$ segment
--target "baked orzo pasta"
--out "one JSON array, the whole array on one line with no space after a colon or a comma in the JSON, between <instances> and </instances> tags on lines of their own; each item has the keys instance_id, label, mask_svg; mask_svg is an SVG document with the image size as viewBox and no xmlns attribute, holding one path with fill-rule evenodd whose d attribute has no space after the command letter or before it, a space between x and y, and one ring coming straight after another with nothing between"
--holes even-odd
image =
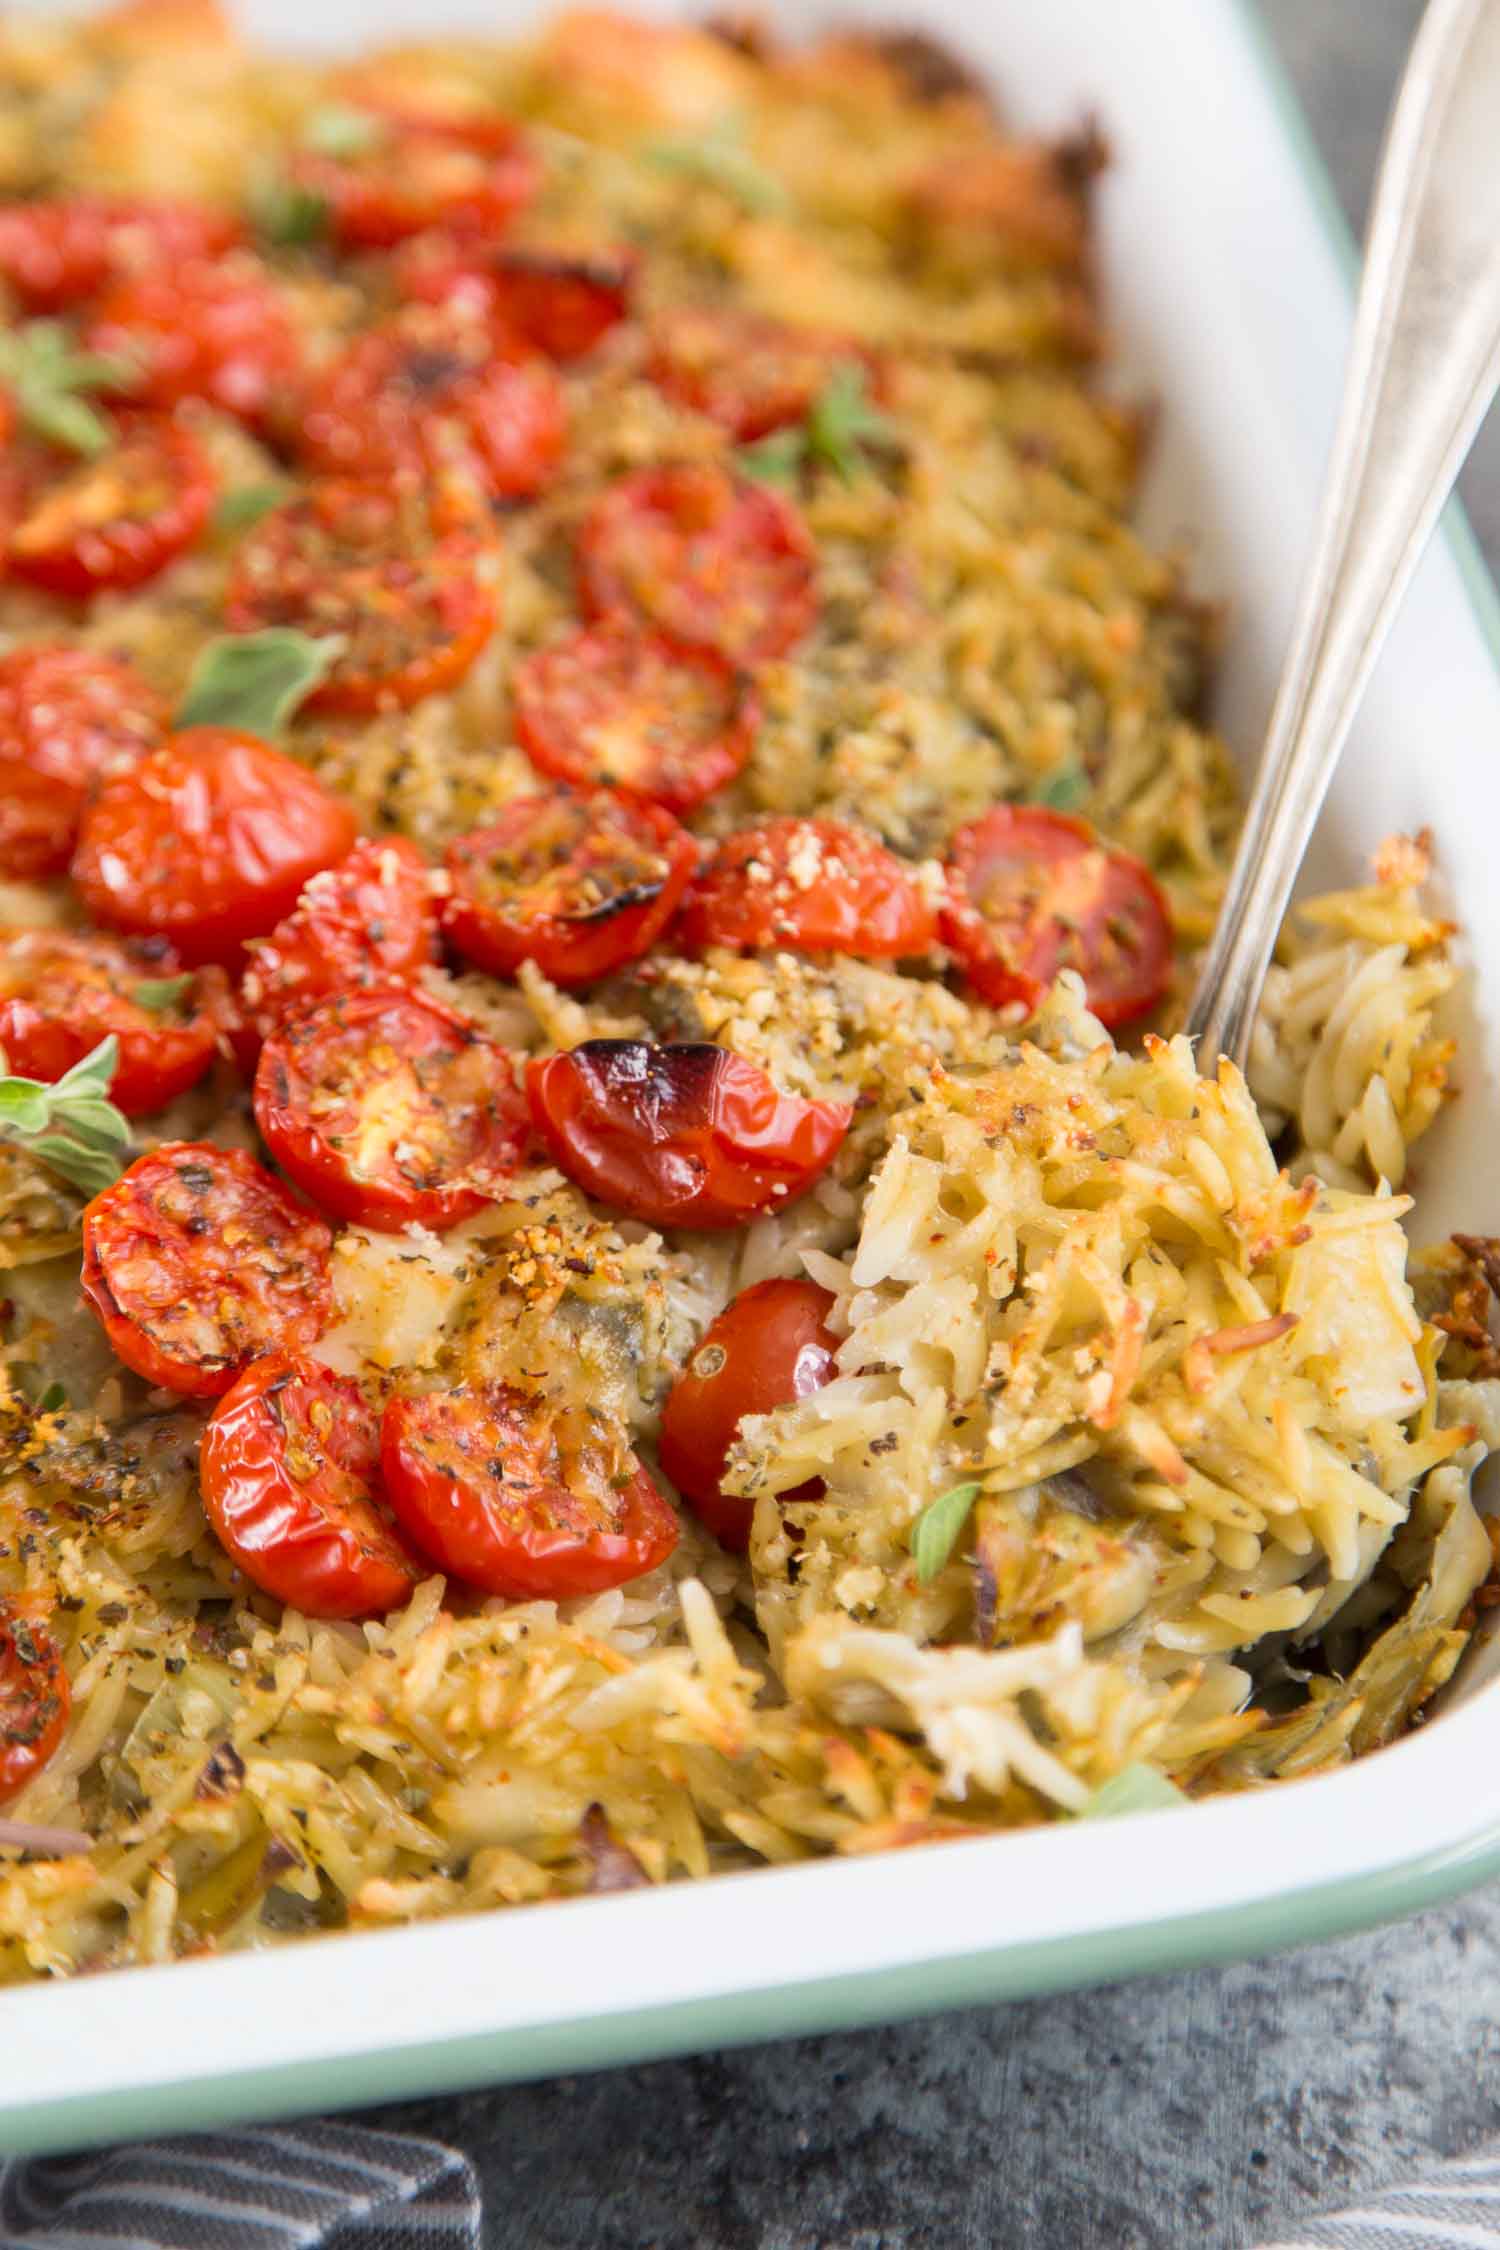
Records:
<instances>
[{"instance_id":1,"label":"baked orzo pasta","mask_svg":"<svg viewBox=\"0 0 1500 2250\"><path fill-rule=\"evenodd\" d=\"M958 63L920 39L846 33L794 49L750 25L678 29L577 12L512 45L431 42L317 67L254 54L199 0L143 0L99 18L0 23L0 536L0 1262L0 1976L12 1981L802 1858L936 1841L1311 1773L1393 1739L1448 1680L1489 1594L1493 1552L1469 1487L1500 1422L1489 1309L1500 1250L1480 1234L1408 1255L1410 1153L1448 1095L1449 928L1428 904L1430 840L1393 838L1365 886L1301 905L1268 983L1247 1083L1174 1036L1236 833L1235 782L1206 715L1218 619L1128 521L1150 416L1113 393L1090 221L1102 140L1019 141Z\"/></svg>"}]
</instances>

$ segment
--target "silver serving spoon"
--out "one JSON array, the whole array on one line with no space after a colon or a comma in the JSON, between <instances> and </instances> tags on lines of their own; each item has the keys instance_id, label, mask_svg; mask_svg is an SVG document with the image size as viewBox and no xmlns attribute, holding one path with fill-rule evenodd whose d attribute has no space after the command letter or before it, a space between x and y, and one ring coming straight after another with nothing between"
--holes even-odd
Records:
<instances>
[{"instance_id":1,"label":"silver serving spoon","mask_svg":"<svg viewBox=\"0 0 1500 2250\"><path fill-rule=\"evenodd\" d=\"M1500 378L1500 0L1430 0L1392 112L1374 199L1345 390L1312 552L1301 588L1293 635L1223 909L1187 1019L1204 1069L1222 1052L1244 1066L1262 984L1298 868L1361 696L1405 590Z\"/></svg>"}]
</instances>

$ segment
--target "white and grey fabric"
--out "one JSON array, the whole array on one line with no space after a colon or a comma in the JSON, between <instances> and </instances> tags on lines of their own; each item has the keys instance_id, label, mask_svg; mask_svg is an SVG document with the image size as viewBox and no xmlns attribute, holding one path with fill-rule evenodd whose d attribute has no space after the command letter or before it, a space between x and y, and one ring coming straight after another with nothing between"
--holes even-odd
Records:
<instances>
[{"instance_id":1,"label":"white and grey fabric","mask_svg":"<svg viewBox=\"0 0 1500 2250\"><path fill-rule=\"evenodd\" d=\"M1418 2180L1391 2187L1343 2211L1300 2223L1291 2231L1259 2246L1259 2250L1500 2250L1500 2153L1482 2153L1435 2168Z\"/></svg>"},{"instance_id":2,"label":"white and grey fabric","mask_svg":"<svg viewBox=\"0 0 1500 2250\"><path fill-rule=\"evenodd\" d=\"M0 2242L5 2250L480 2250L480 2197L475 2173L461 2152L433 2141L332 2123L173 2137L80 2155L11 2162L0 2174Z\"/></svg>"}]
</instances>

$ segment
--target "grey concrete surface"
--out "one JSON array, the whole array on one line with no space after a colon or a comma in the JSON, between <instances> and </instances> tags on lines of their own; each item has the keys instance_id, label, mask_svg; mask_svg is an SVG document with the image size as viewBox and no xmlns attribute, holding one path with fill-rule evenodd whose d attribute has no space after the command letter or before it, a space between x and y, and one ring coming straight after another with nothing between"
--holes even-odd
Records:
<instances>
[{"instance_id":1,"label":"grey concrete surface","mask_svg":"<svg viewBox=\"0 0 1500 2250\"><path fill-rule=\"evenodd\" d=\"M1443 2154L1463 2152L1500 2126L1500 1891L1381 1932L1255 1965L1137 1984L866 2033L791 2043L380 2111L376 2118L459 2142L479 2166L486 2190L487 2240L508 2250L1237 2250ZM1418 0L1264 0L1265 14L1299 85L1351 216L1360 219L1391 86L1419 11ZM1469 474L1466 495L1493 562L1500 559L1500 434L1491 429Z\"/></svg>"}]
</instances>

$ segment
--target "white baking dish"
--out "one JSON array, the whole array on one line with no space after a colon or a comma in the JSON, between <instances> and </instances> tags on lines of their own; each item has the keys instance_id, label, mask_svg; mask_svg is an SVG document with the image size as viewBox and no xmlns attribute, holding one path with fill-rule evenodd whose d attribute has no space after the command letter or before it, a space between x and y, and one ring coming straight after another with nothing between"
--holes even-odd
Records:
<instances>
[{"instance_id":1,"label":"white baking dish","mask_svg":"<svg viewBox=\"0 0 1500 2250\"><path fill-rule=\"evenodd\" d=\"M1500 1692L1474 1668L1450 1711L1404 1744L1338 1775L1181 1811L1041 1831L862 1862L827 1863L236 1957L13 1991L0 1998L0 2148L24 2149L421 2092L877 2019L1262 1949L1351 1928L1445 1896L1500 1867ZM1323 187L1252 24L1231 0L989 0L872 0L859 14L929 27L991 72L1015 115L1046 126L1097 111L1118 159L1103 196L1103 255L1126 376L1161 393L1165 410L1147 510L1156 534L1193 534L1203 590L1233 597L1235 623L1220 715L1239 748L1252 752L1267 705L1336 396L1349 312L1342 251ZM1457 522L1424 566L1376 683L1319 836L1316 875L1352 880L1367 849L1392 828L1430 824L1476 970L1462 1009L1462 1098L1422 1150L1421 1227L1500 1231L1492 1145L1500 1055L1500 899L1491 840L1500 826L1500 694L1494 597ZM268 37L354 43L388 29L493 25L516 10L492 0L256 1L246 13Z\"/></svg>"}]
</instances>

